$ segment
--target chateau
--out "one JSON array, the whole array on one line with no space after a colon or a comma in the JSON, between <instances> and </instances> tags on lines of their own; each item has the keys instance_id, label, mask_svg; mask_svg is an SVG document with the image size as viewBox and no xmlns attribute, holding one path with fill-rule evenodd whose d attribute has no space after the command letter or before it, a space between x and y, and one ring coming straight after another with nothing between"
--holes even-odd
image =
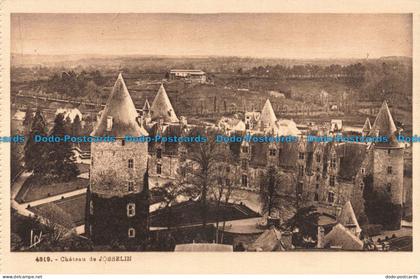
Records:
<instances>
[{"instance_id":1,"label":"chateau","mask_svg":"<svg viewBox=\"0 0 420 279\"><path fill-rule=\"evenodd\" d=\"M233 163L220 162L225 181L220 181L235 188L258 192L260 181L268 166L275 166L281 174L282 183L280 191L286 196L297 197L302 206L312 204L334 216L340 216L344 205L350 201L357 218L365 214L364 196L373 192L379 193L390 203L379 205L389 223L383 226L389 229L398 229L401 225L401 210L403 203L403 147L396 140L397 130L386 102L384 102L373 124L367 119L363 128L363 135L386 136L391 140L386 143L364 143L308 142L305 136L322 134L321 130L312 130L305 134L300 131L292 120L277 119L269 99L260 112L246 112L243 119L231 119L224 117L214 128L225 134L253 135L292 136L300 137L298 142L260 143L243 142L229 145L225 152L232 152ZM193 125L188 124L186 118L178 115L173 108L162 83L151 106L146 102L141 110L137 111L120 74L105 107L101 114L92 135L97 136L114 135L118 140L114 143L92 143L91 152L90 184L88 192L86 222L86 230L94 242L105 243L113 237L123 241L144 240L148 230L149 198L148 192L150 188L161 186L176 179L180 166L187 161L186 151L182 144L170 142L141 143L125 142L122 138L127 135L134 136L150 135L177 136L186 135Z\"/></svg>"}]
</instances>

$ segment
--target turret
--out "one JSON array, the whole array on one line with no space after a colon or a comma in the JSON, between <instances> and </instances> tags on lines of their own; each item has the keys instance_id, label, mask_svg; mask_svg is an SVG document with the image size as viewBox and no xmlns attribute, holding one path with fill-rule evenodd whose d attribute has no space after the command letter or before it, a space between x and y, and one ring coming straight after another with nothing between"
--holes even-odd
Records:
<instances>
[{"instance_id":1,"label":"turret","mask_svg":"<svg viewBox=\"0 0 420 279\"><path fill-rule=\"evenodd\" d=\"M134 105L121 74L120 74L113 88L110 96L98 122L91 135L101 137L108 136L116 138L114 142L95 142L91 144L90 184L87 195L86 228L87 235L92 239L95 244L110 244L114 241L136 246L143 245L147 239L149 206L148 199L148 183L147 179L148 159L147 143L129 142L125 140L125 136L132 136L137 137L149 135L138 122L138 115Z\"/></svg>"},{"instance_id":2,"label":"turret","mask_svg":"<svg viewBox=\"0 0 420 279\"><path fill-rule=\"evenodd\" d=\"M161 118L164 122L169 123L179 122L178 118L175 112L169 99L163 84L161 84L159 89L150 109L151 115L151 120L153 121L157 121Z\"/></svg>"},{"instance_id":3,"label":"turret","mask_svg":"<svg viewBox=\"0 0 420 279\"><path fill-rule=\"evenodd\" d=\"M374 136L385 137L389 140L385 142L379 142L374 144L373 155L373 189L381 194L385 197L383 210L386 216L387 224L382 224L388 229L399 229L401 224L403 193L403 169L404 161L403 156L404 154L403 145L398 142L396 138L396 134L397 130L392 116L389 110L387 103L384 101L372 127L370 135ZM389 200L391 204L385 204Z\"/></svg>"}]
</instances>

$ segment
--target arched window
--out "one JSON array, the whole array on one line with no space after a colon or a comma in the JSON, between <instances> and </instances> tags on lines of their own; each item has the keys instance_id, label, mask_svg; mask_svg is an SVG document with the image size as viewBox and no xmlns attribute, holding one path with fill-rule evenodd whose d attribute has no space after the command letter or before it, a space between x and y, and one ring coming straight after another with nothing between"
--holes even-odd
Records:
<instances>
[{"instance_id":1,"label":"arched window","mask_svg":"<svg viewBox=\"0 0 420 279\"><path fill-rule=\"evenodd\" d=\"M127 215L128 217L132 217L135 216L135 205L134 203L131 203L127 204Z\"/></svg>"},{"instance_id":2,"label":"arched window","mask_svg":"<svg viewBox=\"0 0 420 279\"><path fill-rule=\"evenodd\" d=\"M128 237L130 238L134 238L135 236L136 231L135 230L134 228L129 228L128 231Z\"/></svg>"}]
</instances>

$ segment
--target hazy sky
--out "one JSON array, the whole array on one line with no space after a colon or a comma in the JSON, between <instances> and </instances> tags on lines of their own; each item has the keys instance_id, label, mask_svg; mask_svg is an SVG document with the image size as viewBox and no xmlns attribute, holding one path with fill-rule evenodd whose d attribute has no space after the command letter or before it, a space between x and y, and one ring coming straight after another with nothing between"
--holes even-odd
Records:
<instances>
[{"instance_id":1,"label":"hazy sky","mask_svg":"<svg viewBox=\"0 0 420 279\"><path fill-rule=\"evenodd\" d=\"M12 52L27 54L104 54L119 55L134 54L175 55L210 55L297 58L360 58L369 53L370 57L391 56L412 56L412 17L408 14L231 14L13 14L11 20Z\"/></svg>"}]
</instances>

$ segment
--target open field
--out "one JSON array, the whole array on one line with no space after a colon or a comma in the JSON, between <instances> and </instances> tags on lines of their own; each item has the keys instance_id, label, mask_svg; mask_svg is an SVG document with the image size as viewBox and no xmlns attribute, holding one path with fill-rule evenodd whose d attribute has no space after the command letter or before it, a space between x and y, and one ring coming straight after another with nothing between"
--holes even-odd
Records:
<instances>
[{"instance_id":1,"label":"open field","mask_svg":"<svg viewBox=\"0 0 420 279\"><path fill-rule=\"evenodd\" d=\"M44 184L39 182L39 179L33 177L29 177L25 182L18 194L16 198L17 202L29 202L52 196L61 194L75 190L85 188L88 186L88 179L78 178L72 181L58 183Z\"/></svg>"}]
</instances>

